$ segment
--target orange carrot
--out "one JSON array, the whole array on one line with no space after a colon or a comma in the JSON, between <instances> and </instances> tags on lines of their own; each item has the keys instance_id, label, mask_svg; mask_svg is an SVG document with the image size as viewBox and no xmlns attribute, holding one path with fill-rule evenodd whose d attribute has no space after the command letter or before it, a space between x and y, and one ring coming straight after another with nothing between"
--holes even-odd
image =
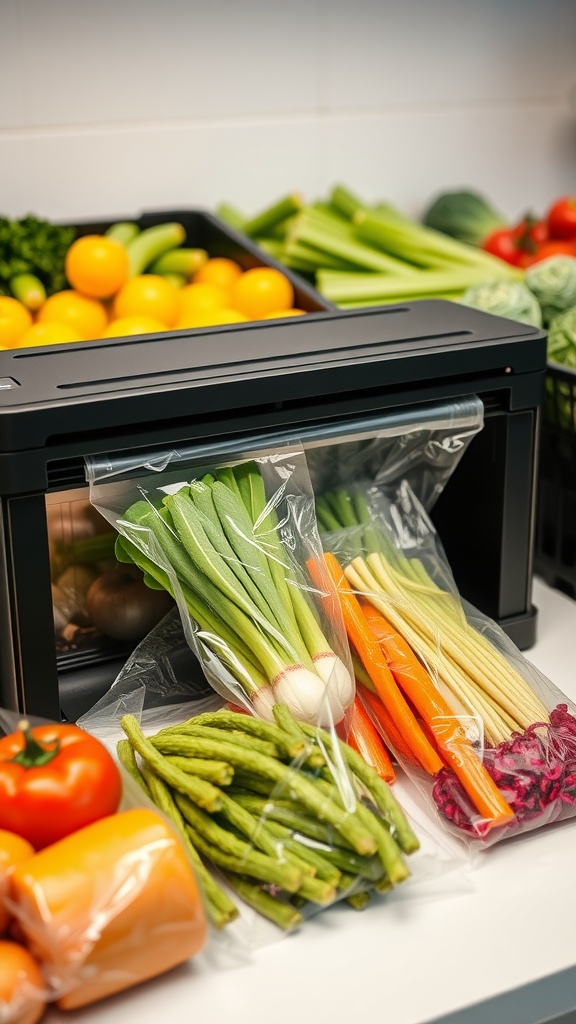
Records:
<instances>
[{"instance_id":1,"label":"orange carrot","mask_svg":"<svg viewBox=\"0 0 576 1024\"><path fill-rule=\"evenodd\" d=\"M380 735L360 700L357 693L353 704L350 727L347 742L377 773L386 783L392 783L396 776L388 752Z\"/></svg>"},{"instance_id":2,"label":"orange carrot","mask_svg":"<svg viewBox=\"0 0 576 1024\"><path fill-rule=\"evenodd\" d=\"M376 690L406 742L423 768L431 775L435 775L443 768L443 763L425 735L399 689L388 667L378 641L368 626L358 599L349 588L343 572L336 558L330 553L324 553L325 564L338 591L346 631L374 685ZM321 587L320 573L316 564L311 559L307 564L312 578Z\"/></svg>"},{"instance_id":3,"label":"orange carrot","mask_svg":"<svg viewBox=\"0 0 576 1024\"><path fill-rule=\"evenodd\" d=\"M493 828L514 818L514 812L502 795L469 741L457 716L434 684L432 679L407 642L367 600L361 607L366 621L373 634L378 640L393 677L421 716L434 738L442 755L457 777L477 810Z\"/></svg>"},{"instance_id":4,"label":"orange carrot","mask_svg":"<svg viewBox=\"0 0 576 1024\"><path fill-rule=\"evenodd\" d=\"M369 688L357 679L357 690L365 707L371 714L380 727L385 740L387 740L395 752L405 761L412 764L418 764L414 754L406 743L382 701L374 689Z\"/></svg>"}]
</instances>

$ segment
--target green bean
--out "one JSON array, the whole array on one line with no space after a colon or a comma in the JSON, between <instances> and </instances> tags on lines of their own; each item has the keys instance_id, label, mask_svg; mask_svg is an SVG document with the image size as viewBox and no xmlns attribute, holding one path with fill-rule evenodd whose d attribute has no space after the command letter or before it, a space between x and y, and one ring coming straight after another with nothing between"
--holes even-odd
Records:
<instances>
[{"instance_id":1,"label":"green bean","mask_svg":"<svg viewBox=\"0 0 576 1024\"><path fill-rule=\"evenodd\" d=\"M301 742L305 743L306 755L303 762L310 768L318 768L325 765L325 759L321 751L311 743L307 736L300 727L299 723L293 718L285 704L276 703L272 709L276 725L288 736L292 738L296 743Z\"/></svg>"},{"instance_id":2,"label":"green bean","mask_svg":"<svg viewBox=\"0 0 576 1024\"><path fill-rule=\"evenodd\" d=\"M301 872L289 863L280 861L256 850L250 845L219 825L187 797L177 792L175 798L177 806L197 837L195 844L199 850L216 863L233 871L249 875L262 881L277 884L288 892L297 892L302 882Z\"/></svg>"},{"instance_id":3,"label":"green bean","mask_svg":"<svg viewBox=\"0 0 576 1024\"><path fill-rule=\"evenodd\" d=\"M176 755L172 756L167 756L166 760L175 767L188 774L197 775L219 787L231 785L234 775L234 771L232 767L225 762L198 758L180 757Z\"/></svg>"},{"instance_id":4,"label":"green bean","mask_svg":"<svg viewBox=\"0 0 576 1024\"><path fill-rule=\"evenodd\" d=\"M332 846L342 841L336 829L332 826L307 816L305 808L299 803L282 798L278 799L271 797L269 793L264 797L235 788L242 782L241 773L236 772L234 780L235 784L230 791L230 795L245 808L253 813L266 813L267 817L289 828L319 842Z\"/></svg>"},{"instance_id":5,"label":"green bean","mask_svg":"<svg viewBox=\"0 0 576 1024\"><path fill-rule=\"evenodd\" d=\"M163 730L151 738L152 745L159 748L165 739L181 737L185 741L188 736L193 737L197 736L212 739L218 742L222 739L222 731L218 729L213 729L207 726L194 724L190 722L178 727L174 727L168 730ZM256 751L269 757L278 758L279 748L273 743L254 737L249 737L242 733L232 733L226 732L227 741L245 749ZM182 753L185 753L186 745L184 741Z\"/></svg>"},{"instance_id":6,"label":"green bean","mask_svg":"<svg viewBox=\"0 0 576 1024\"><path fill-rule=\"evenodd\" d=\"M249 882L239 874L229 871L223 871L224 874L230 885L247 904L281 928L288 932L295 930L302 923L302 916L292 904L283 902L275 898L260 887Z\"/></svg>"},{"instance_id":7,"label":"green bean","mask_svg":"<svg viewBox=\"0 0 576 1024\"><path fill-rule=\"evenodd\" d=\"M220 794L219 790L207 781L192 775L188 775L168 762L155 748L142 732L135 718L130 715L124 715L121 720L121 726L135 749L154 771L159 776L174 789L190 797L201 807L213 812L218 810L221 805Z\"/></svg>"},{"instance_id":8,"label":"green bean","mask_svg":"<svg viewBox=\"0 0 576 1024\"><path fill-rule=\"evenodd\" d=\"M294 852L297 857L313 867L318 878L333 885L338 885L342 873L337 868L324 858L323 852L306 846L293 837L289 829L275 821L267 821L267 826L271 833L282 839L284 848Z\"/></svg>"},{"instance_id":9,"label":"green bean","mask_svg":"<svg viewBox=\"0 0 576 1024\"><path fill-rule=\"evenodd\" d=\"M151 795L150 790L141 772L137 762L134 749L131 744L127 739L118 740L117 747L117 754L119 762L126 771L151 800Z\"/></svg>"},{"instance_id":10,"label":"green bean","mask_svg":"<svg viewBox=\"0 0 576 1024\"><path fill-rule=\"evenodd\" d=\"M268 722L252 716L228 711L223 709L216 712L206 712L193 719L195 723L226 731L227 736L230 729L246 733L251 737L256 737L274 744L280 748L289 760L295 760L304 752L309 743L306 736L302 733L295 736L285 734L287 733L275 723Z\"/></svg>"},{"instance_id":11,"label":"green bean","mask_svg":"<svg viewBox=\"0 0 576 1024\"><path fill-rule=\"evenodd\" d=\"M349 768L366 789L383 815L390 823L402 850L407 853L413 852L419 848L419 842L388 785L381 779L371 766L366 763L360 755L344 742L338 740L338 745ZM302 723L302 728L306 735L313 737L320 733L322 741L329 749L333 750L333 742L330 733Z\"/></svg>"},{"instance_id":12,"label":"green bean","mask_svg":"<svg viewBox=\"0 0 576 1024\"><path fill-rule=\"evenodd\" d=\"M397 884L409 877L409 870L402 856L402 852L393 837L384 827L379 818L359 800L356 807L357 817L374 838L377 853L386 874L393 884ZM336 787L322 779L317 779L318 788L327 796L343 806L342 799Z\"/></svg>"},{"instance_id":13,"label":"green bean","mask_svg":"<svg viewBox=\"0 0 576 1024\"><path fill-rule=\"evenodd\" d=\"M184 819L176 805L169 788L164 781L157 777L149 766L145 766L144 772L153 800L156 805L172 823L177 830L187 851L203 890L206 901L208 916L215 927L219 930L238 916L238 909L230 898L218 885L203 863L187 832Z\"/></svg>"}]
</instances>

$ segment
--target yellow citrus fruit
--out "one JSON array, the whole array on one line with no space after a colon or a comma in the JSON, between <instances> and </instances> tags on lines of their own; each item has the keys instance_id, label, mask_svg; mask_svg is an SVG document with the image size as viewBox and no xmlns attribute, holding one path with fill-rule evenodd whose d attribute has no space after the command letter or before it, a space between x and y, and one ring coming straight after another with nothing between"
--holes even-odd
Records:
<instances>
[{"instance_id":1,"label":"yellow citrus fruit","mask_svg":"<svg viewBox=\"0 0 576 1024\"><path fill-rule=\"evenodd\" d=\"M222 308L228 304L228 297L226 291L212 284L201 282L195 282L184 287L178 292L179 310L179 318L199 316L211 313L215 309Z\"/></svg>"},{"instance_id":2,"label":"yellow citrus fruit","mask_svg":"<svg viewBox=\"0 0 576 1024\"><path fill-rule=\"evenodd\" d=\"M276 310L265 315L260 319L265 319L284 318L296 316L305 315L305 311L300 309L294 308L284 310Z\"/></svg>"},{"instance_id":3,"label":"yellow citrus fruit","mask_svg":"<svg viewBox=\"0 0 576 1024\"><path fill-rule=\"evenodd\" d=\"M161 322L167 327L173 326L177 319L180 311L179 296L182 290L178 290L162 276L153 274L142 274L129 279L122 287L114 299L113 308L115 317L120 318L131 316L146 316Z\"/></svg>"},{"instance_id":4,"label":"yellow citrus fruit","mask_svg":"<svg viewBox=\"0 0 576 1024\"><path fill-rule=\"evenodd\" d=\"M74 289L94 298L107 298L115 294L128 278L129 272L129 262L126 250L117 240L98 235L87 235L76 240L68 249L65 260L65 271L67 279Z\"/></svg>"},{"instance_id":5,"label":"yellow citrus fruit","mask_svg":"<svg viewBox=\"0 0 576 1024\"><path fill-rule=\"evenodd\" d=\"M72 290L66 290L51 295L43 304L37 315L37 323L65 323L78 332L81 337L85 339L99 338L106 327L108 320L106 310L101 302Z\"/></svg>"},{"instance_id":6,"label":"yellow citrus fruit","mask_svg":"<svg viewBox=\"0 0 576 1024\"><path fill-rule=\"evenodd\" d=\"M248 318L241 313L233 309L223 307L192 313L184 313L177 322L176 329L185 329L234 323L246 322Z\"/></svg>"},{"instance_id":7,"label":"yellow citrus fruit","mask_svg":"<svg viewBox=\"0 0 576 1024\"><path fill-rule=\"evenodd\" d=\"M122 337L145 334L166 332L167 328L165 324L151 317L134 315L117 319L108 325L102 336L103 338Z\"/></svg>"},{"instance_id":8,"label":"yellow citrus fruit","mask_svg":"<svg viewBox=\"0 0 576 1024\"><path fill-rule=\"evenodd\" d=\"M0 295L0 344L3 348L16 346L23 335L32 325L33 321L30 313L24 305L12 297Z\"/></svg>"},{"instance_id":9,"label":"yellow citrus fruit","mask_svg":"<svg viewBox=\"0 0 576 1024\"><path fill-rule=\"evenodd\" d=\"M36 323L21 337L17 347L24 347L50 345L73 342L79 342L87 340L82 336L68 324L64 323L48 322L50 323Z\"/></svg>"},{"instance_id":10,"label":"yellow citrus fruit","mask_svg":"<svg viewBox=\"0 0 576 1024\"><path fill-rule=\"evenodd\" d=\"M239 264L232 260L224 257L214 257L207 260L194 275L194 283L207 283L223 289L224 291L229 292L243 272Z\"/></svg>"},{"instance_id":11,"label":"yellow citrus fruit","mask_svg":"<svg viewBox=\"0 0 576 1024\"><path fill-rule=\"evenodd\" d=\"M269 313L292 308L294 300L294 291L290 282L282 272L274 268L264 267L257 267L244 272L235 285L232 291L230 304L251 318L263 318Z\"/></svg>"}]
</instances>

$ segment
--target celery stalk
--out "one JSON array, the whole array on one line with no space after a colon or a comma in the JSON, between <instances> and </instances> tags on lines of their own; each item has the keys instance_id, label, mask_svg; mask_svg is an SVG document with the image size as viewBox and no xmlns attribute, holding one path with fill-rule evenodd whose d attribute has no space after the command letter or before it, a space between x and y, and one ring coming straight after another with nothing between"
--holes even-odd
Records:
<instances>
[{"instance_id":1,"label":"celery stalk","mask_svg":"<svg viewBox=\"0 0 576 1024\"><path fill-rule=\"evenodd\" d=\"M522 279L523 275L522 271L489 254L430 229L409 221L404 222L394 213L358 211L354 216L354 224L360 238L375 245L386 253L411 261L422 266L439 267L449 264L466 264L484 268L484 280L490 274L496 278Z\"/></svg>"},{"instance_id":2,"label":"celery stalk","mask_svg":"<svg viewBox=\"0 0 576 1024\"><path fill-rule=\"evenodd\" d=\"M251 237L256 237L260 235L266 235L284 221L300 211L303 205L302 198L297 194L290 194L269 206L253 217L244 221L242 228L243 232Z\"/></svg>"},{"instance_id":3,"label":"celery stalk","mask_svg":"<svg viewBox=\"0 0 576 1024\"><path fill-rule=\"evenodd\" d=\"M343 301L359 301L369 299L388 301L401 301L418 298L423 295L432 296L463 291L472 284L485 280L485 272L482 268L469 266L441 270L415 271L401 278L386 274L372 274L350 273L327 270L317 272L317 288L326 298L336 303Z\"/></svg>"},{"instance_id":4,"label":"celery stalk","mask_svg":"<svg viewBox=\"0 0 576 1024\"><path fill-rule=\"evenodd\" d=\"M297 219L295 224L287 239L287 252L292 242L297 241L314 247L371 271L390 272L398 275L412 272L402 261L378 251L371 246L365 244L357 239L353 230L342 221L342 226L334 219L310 210L305 210Z\"/></svg>"},{"instance_id":5,"label":"celery stalk","mask_svg":"<svg viewBox=\"0 0 576 1024\"><path fill-rule=\"evenodd\" d=\"M348 219L352 219L355 214L360 210L367 210L366 205L349 191L345 186L337 185L332 190L330 196L330 203L336 210Z\"/></svg>"}]
</instances>

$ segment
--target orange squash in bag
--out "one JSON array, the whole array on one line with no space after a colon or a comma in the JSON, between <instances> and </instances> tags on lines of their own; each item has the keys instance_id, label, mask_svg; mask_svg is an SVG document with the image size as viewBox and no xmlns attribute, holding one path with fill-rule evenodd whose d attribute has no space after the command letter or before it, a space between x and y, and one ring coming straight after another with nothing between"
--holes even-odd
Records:
<instances>
[{"instance_id":1,"label":"orange squash in bag","mask_svg":"<svg viewBox=\"0 0 576 1024\"><path fill-rule=\"evenodd\" d=\"M7 929L10 919L10 915L5 905L5 899L8 893L9 881L9 874L16 865L34 854L34 849L28 841L17 835L8 831L0 830L0 935L4 934Z\"/></svg>"},{"instance_id":2,"label":"orange squash in bag","mask_svg":"<svg viewBox=\"0 0 576 1024\"><path fill-rule=\"evenodd\" d=\"M58 1002L60 1009L73 1009L98 1000L163 973L187 960L203 947L207 932L205 913L193 871L179 838L154 810L133 809L104 818L42 850L14 870L11 876L11 896L17 905L16 918L31 951L43 963L62 995Z\"/></svg>"},{"instance_id":3,"label":"orange squash in bag","mask_svg":"<svg viewBox=\"0 0 576 1024\"><path fill-rule=\"evenodd\" d=\"M0 1020L9 1024L36 1024L43 1016L46 1003L46 987L39 966L28 951L16 942L0 940Z\"/></svg>"}]
</instances>

